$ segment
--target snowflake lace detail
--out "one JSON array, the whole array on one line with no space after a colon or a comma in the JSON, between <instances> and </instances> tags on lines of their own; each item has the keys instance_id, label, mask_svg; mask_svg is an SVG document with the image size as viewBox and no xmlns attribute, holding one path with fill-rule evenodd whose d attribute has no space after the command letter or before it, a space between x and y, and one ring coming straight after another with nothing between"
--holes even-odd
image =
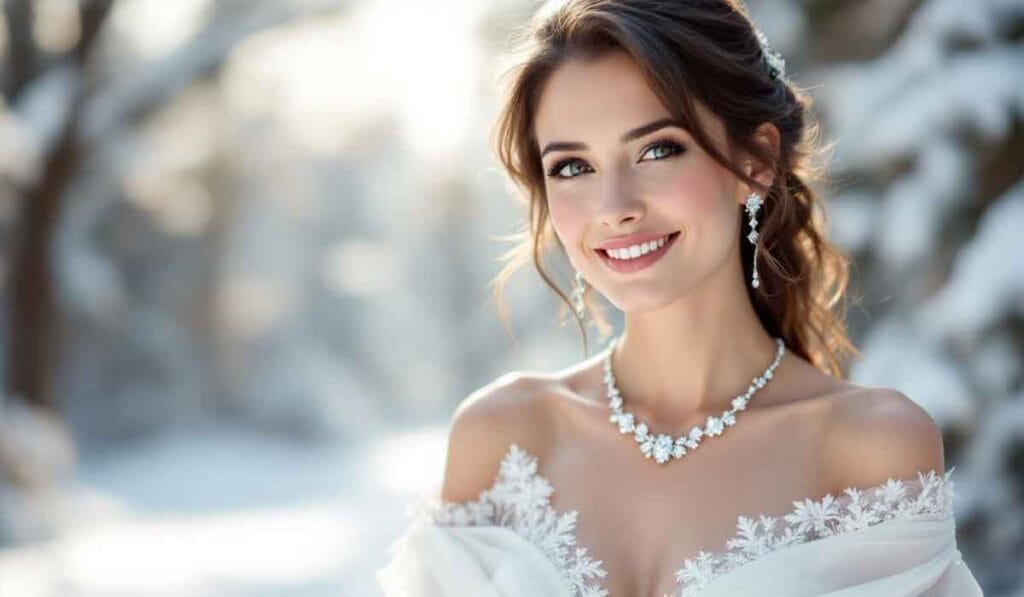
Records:
<instances>
[{"instance_id":1,"label":"snowflake lace detail","mask_svg":"<svg viewBox=\"0 0 1024 597\"><path fill-rule=\"evenodd\" d=\"M769 552L844 532L866 528L885 521L928 513L953 517L953 486L951 469L942 476L932 471L918 473L916 479L889 479L886 483L864 489L847 487L842 496L835 497L828 493L819 501L808 499L793 502L795 508L782 517L761 515L756 518L738 517L737 532L723 551L710 553L701 550L695 558L687 559L675 574L679 589L679 597L692 597L714 579Z\"/></svg>"},{"instance_id":2,"label":"snowflake lace detail","mask_svg":"<svg viewBox=\"0 0 1024 597\"><path fill-rule=\"evenodd\" d=\"M502 526L512 530L540 549L557 568L574 596L581 597L608 597L608 591L602 588L597 580L606 576L601 560L594 560L587 553L587 548L577 545L575 531L578 515L576 509L561 514L550 505L550 496L555 489L547 479L537 474L538 459L513 443L501 463L498 477L492 486L481 493L478 499L465 502L447 502L434 495L420 494L407 511L412 518L444 526Z\"/></svg>"}]
</instances>

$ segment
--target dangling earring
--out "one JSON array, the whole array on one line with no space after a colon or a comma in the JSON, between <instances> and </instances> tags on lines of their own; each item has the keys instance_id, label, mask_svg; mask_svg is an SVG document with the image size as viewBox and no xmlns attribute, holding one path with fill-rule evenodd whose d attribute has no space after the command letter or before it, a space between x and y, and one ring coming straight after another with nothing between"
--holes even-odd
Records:
<instances>
[{"instance_id":1,"label":"dangling earring","mask_svg":"<svg viewBox=\"0 0 1024 597\"><path fill-rule=\"evenodd\" d=\"M751 193L747 196L746 203L746 209L749 219L750 232L747 236L747 240L754 246L752 273L752 277L751 284L754 289L759 288L760 282L757 266L758 244L757 245L758 233L756 229L758 221L756 217L757 213L762 205L762 199L757 193Z\"/></svg>"},{"instance_id":2,"label":"dangling earring","mask_svg":"<svg viewBox=\"0 0 1024 597\"><path fill-rule=\"evenodd\" d=\"M574 288L572 295L575 312L578 319L582 320L585 316L585 304L583 299L583 295L586 290L586 282L580 272L576 270Z\"/></svg>"}]
</instances>

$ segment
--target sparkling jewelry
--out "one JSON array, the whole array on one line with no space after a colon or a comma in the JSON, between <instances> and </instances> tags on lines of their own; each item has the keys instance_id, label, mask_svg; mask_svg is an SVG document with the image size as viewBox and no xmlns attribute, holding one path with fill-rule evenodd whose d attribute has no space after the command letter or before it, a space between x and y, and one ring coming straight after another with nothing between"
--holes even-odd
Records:
<instances>
[{"instance_id":1,"label":"sparkling jewelry","mask_svg":"<svg viewBox=\"0 0 1024 597\"><path fill-rule=\"evenodd\" d=\"M732 408L722 413L720 417L708 416L704 427L694 426L689 433L675 438L668 434L652 434L645 423L636 421L634 414L623 410L623 399L616 386L611 364L611 356L618 339L613 339L605 350L604 363L604 380L607 386L609 405L613 412L609 419L619 430L621 434L632 433L642 452L647 458L653 458L661 465L673 458L678 459L698 447L704 437L721 435L725 428L735 424L737 413L745 409L751 397L771 380L785 353L785 342L780 338L775 338L777 350L772 362L761 376L754 378L744 394L736 397L732 400Z\"/></svg>"},{"instance_id":2,"label":"sparkling jewelry","mask_svg":"<svg viewBox=\"0 0 1024 597\"><path fill-rule=\"evenodd\" d=\"M581 273L582 272L576 271L575 278L574 289L572 295L574 306L574 308L577 318L581 320L585 317L585 311L586 307L583 298L584 293L586 289L586 282Z\"/></svg>"},{"instance_id":3,"label":"sparkling jewelry","mask_svg":"<svg viewBox=\"0 0 1024 597\"><path fill-rule=\"evenodd\" d=\"M760 280L757 268L757 261L758 247L757 240L759 235L756 229L758 221L756 215L762 205L762 200L757 193L752 193L747 196L746 205L746 211L749 218L748 222L750 227L750 231L747 236L747 239L754 247L751 284L754 289L759 288L760 284Z\"/></svg>"},{"instance_id":4,"label":"sparkling jewelry","mask_svg":"<svg viewBox=\"0 0 1024 597\"><path fill-rule=\"evenodd\" d=\"M755 34L759 43L763 57L769 67L769 71L773 79L785 79L785 61L781 54L772 50L764 33L755 25L754 28Z\"/></svg>"}]
</instances>

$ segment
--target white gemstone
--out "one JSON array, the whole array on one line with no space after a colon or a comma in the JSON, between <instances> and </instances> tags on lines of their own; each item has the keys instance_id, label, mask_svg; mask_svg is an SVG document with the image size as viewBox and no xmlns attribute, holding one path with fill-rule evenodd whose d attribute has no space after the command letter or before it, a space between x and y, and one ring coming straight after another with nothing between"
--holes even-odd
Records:
<instances>
[{"instance_id":1,"label":"white gemstone","mask_svg":"<svg viewBox=\"0 0 1024 597\"><path fill-rule=\"evenodd\" d=\"M677 459L700 446L703 436L716 436L722 434L725 427L736 425L736 413L732 411L724 411L720 417L708 416L704 430L699 426L694 426L689 433L676 438L666 434L651 435L645 423L635 421L634 414L622 411L623 398L615 386L610 361L611 351L605 356L605 378L608 388L609 403L614 412L609 416L610 422L617 425L621 433L633 432L643 454L662 464L673 458ZM751 396L759 389L764 387L773 376L773 371L780 363L785 351L785 344L777 339L778 350L773 362L760 377L754 377L745 394L731 400L734 411L744 410ZM760 205L760 201L753 201L755 209ZM609 349L614 347L614 341L609 344Z\"/></svg>"},{"instance_id":2,"label":"white gemstone","mask_svg":"<svg viewBox=\"0 0 1024 597\"><path fill-rule=\"evenodd\" d=\"M673 448L673 441L671 437L664 434L662 434L657 437L654 448L654 455L656 460L660 463L667 461L671 455Z\"/></svg>"},{"instance_id":3,"label":"white gemstone","mask_svg":"<svg viewBox=\"0 0 1024 597\"><path fill-rule=\"evenodd\" d=\"M758 237L758 235L757 231L753 230L747 235L747 239L751 244L755 243Z\"/></svg>"},{"instance_id":4,"label":"white gemstone","mask_svg":"<svg viewBox=\"0 0 1024 597\"><path fill-rule=\"evenodd\" d=\"M654 458L660 463L666 462L672 454L673 446L672 438L664 433L658 436L654 446Z\"/></svg>"}]
</instances>

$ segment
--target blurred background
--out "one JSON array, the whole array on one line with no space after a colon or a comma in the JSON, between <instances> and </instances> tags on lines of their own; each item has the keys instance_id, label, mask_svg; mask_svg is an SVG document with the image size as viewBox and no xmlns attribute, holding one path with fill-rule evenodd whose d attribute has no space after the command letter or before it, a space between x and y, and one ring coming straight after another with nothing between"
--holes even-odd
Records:
<instances>
[{"instance_id":1,"label":"blurred background","mask_svg":"<svg viewBox=\"0 0 1024 597\"><path fill-rule=\"evenodd\" d=\"M259 595L377 595L372 576L405 524L403 505L415 492L440 484L450 411L468 393L511 369L559 369L584 357L577 327L560 323L559 303L530 268L513 278L507 294L514 338L504 331L487 287L522 213L488 147L503 48L536 7L535 1L264 0L5 0L0 27L0 596ZM750 9L798 84L812 88L825 139L836 142L831 160L830 233L855 259L851 331L864 356L852 365L853 381L896 387L923 406L944 429L948 468L955 467L959 546L989 596L1024 594L1024 0L750 0Z\"/></svg>"}]
</instances>

